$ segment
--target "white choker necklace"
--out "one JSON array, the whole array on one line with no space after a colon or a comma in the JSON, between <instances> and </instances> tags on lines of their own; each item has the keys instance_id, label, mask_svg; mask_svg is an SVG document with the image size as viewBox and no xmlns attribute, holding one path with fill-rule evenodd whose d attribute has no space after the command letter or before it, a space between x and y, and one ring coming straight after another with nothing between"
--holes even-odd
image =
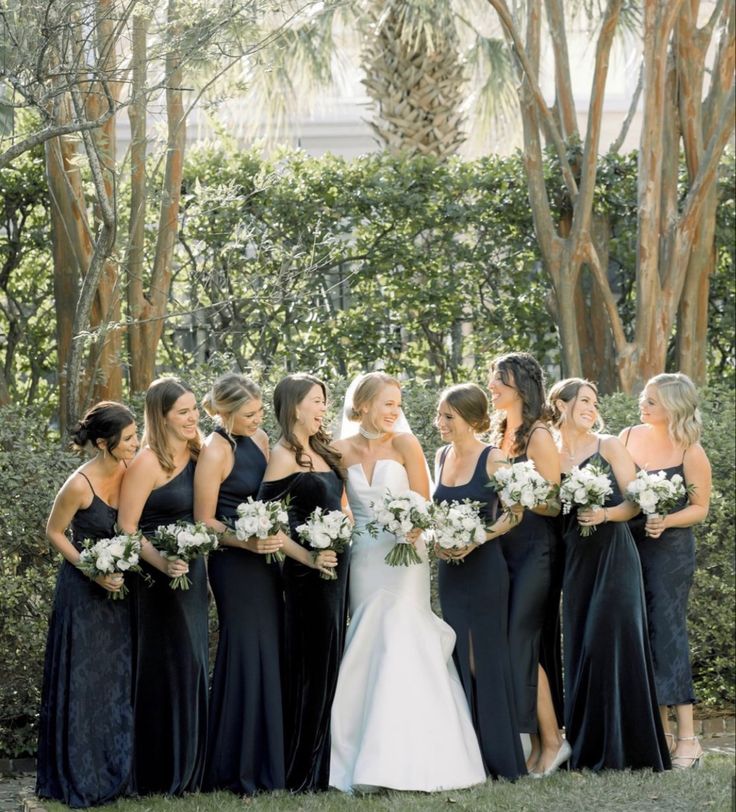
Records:
<instances>
[{"instance_id":1,"label":"white choker necklace","mask_svg":"<svg viewBox=\"0 0 736 812\"><path fill-rule=\"evenodd\" d=\"M375 440L381 437L384 432L372 432L366 429L361 425L358 426L358 431L361 436L369 440Z\"/></svg>"}]
</instances>

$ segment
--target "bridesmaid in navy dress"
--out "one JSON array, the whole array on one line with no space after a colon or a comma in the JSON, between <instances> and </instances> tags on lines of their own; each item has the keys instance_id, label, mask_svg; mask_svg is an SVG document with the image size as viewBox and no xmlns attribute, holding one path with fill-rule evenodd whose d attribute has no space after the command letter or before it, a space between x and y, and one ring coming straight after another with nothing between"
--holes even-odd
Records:
<instances>
[{"instance_id":1,"label":"bridesmaid in navy dress","mask_svg":"<svg viewBox=\"0 0 736 812\"><path fill-rule=\"evenodd\" d=\"M524 511L521 521L501 538L500 544L507 564L510 578L509 640L518 723L521 731L531 735L532 748L526 762L529 773L539 776L549 775L568 759L570 751L568 743L561 738L550 688L550 681L541 662L542 638L549 625L548 614L558 601L552 594L557 542L554 518L560 510L551 505ZM559 459L556 447L544 419L546 413L543 374L538 362L528 353L516 352L499 357L492 364L488 386L496 415L492 433L493 440L513 463L531 459L540 474L550 483L559 484Z\"/></svg>"},{"instance_id":2,"label":"bridesmaid in navy dress","mask_svg":"<svg viewBox=\"0 0 736 812\"><path fill-rule=\"evenodd\" d=\"M437 412L436 423L443 441L451 443L438 450L435 462L437 485L432 499L437 502L472 500L482 503L481 514L489 527L484 545L471 544L462 551L436 551L441 559L461 559L462 565L445 560L439 561L439 594L444 619L452 626L457 636L454 658L468 701L487 773L493 777L515 778L526 773L516 713L508 637L509 575L500 544L493 542L513 526L505 514L499 519L498 497L490 485L490 478L505 460L505 455L497 449L480 441L477 436L489 429L488 400L482 389L474 384L459 384L442 391Z\"/></svg>"},{"instance_id":3,"label":"bridesmaid in navy dress","mask_svg":"<svg viewBox=\"0 0 736 812\"><path fill-rule=\"evenodd\" d=\"M142 549L143 567L153 582L151 586L138 582L134 596L134 685L133 692L135 728L134 786L139 794L161 793L175 796L200 789L204 768L207 726L208 608L206 565L201 557L188 564L181 560L168 561L144 538ZM143 448L126 472L121 491L119 523L127 533L140 528L149 537L160 526L183 520L192 522L195 461L201 445L196 399L190 388L176 378L160 378L152 383L146 393ZM170 589L170 578L187 573L192 585L188 590Z\"/></svg>"},{"instance_id":4,"label":"bridesmaid in navy dress","mask_svg":"<svg viewBox=\"0 0 736 812\"><path fill-rule=\"evenodd\" d=\"M641 558L644 581L657 696L666 737L670 746L673 767L680 769L699 766L703 751L695 734L693 718L694 691L690 665L687 626L687 605L695 567L695 542L692 527L707 517L711 488L711 468L706 454L699 442L702 425L699 413L697 391L691 380L682 373L658 375L647 382L640 398L641 425L627 428L620 435L638 467L654 472L664 470L669 478L679 474L693 489L666 517L637 517L629 523ZM674 705L677 719L677 739L670 731L667 709Z\"/></svg>"},{"instance_id":5,"label":"bridesmaid in navy dress","mask_svg":"<svg viewBox=\"0 0 736 812\"><path fill-rule=\"evenodd\" d=\"M97 540L114 536L122 477L127 463L133 459L138 443L134 414L122 404L102 401L90 409L78 424L72 436L77 447L93 447L97 454L69 477L57 495L47 523L47 538L64 559L57 580L46 650L39 729L36 793L39 797L58 800L75 809L103 804L130 792L133 745L133 720L131 696L131 632L128 600L107 600L109 593L121 590L123 574L104 575L90 581L77 567L83 539ZM71 525L72 541L65 533Z\"/></svg>"},{"instance_id":6,"label":"bridesmaid in navy dress","mask_svg":"<svg viewBox=\"0 0 736 812\"><path fill-rule=\"evenodd\" d=\"M252 380L234 372L219 377L203 400L204 409L216 419L215 429L206 439L198 459L195 475L194 516L220 533L221 549L209 562L209 579L218 609L219 637L211 688L207 763L204 786L208 789L227 789L242 796L285 787L281 673L283 602L279 564L268 562L264 554L277 552L284 545L281 537L240 541L233 532L226 532L237 517L237 505L257 495L266 468L269 452L268 437L260 427L264 414L260 389Z\"/></svg>"},{"instance_id":7,"label":"bridesmaid in navy dress","mask_svg":"<svg viewBox=\"0 0 736 812\"><path fill-rule=\"evenodd\" d=\"M566 734L572 746L571 767L578 769L669 769L670 761L658 711L647 629L646 609L639 556L627 524L638 508L621 496L635 475L634 463L619 439L593 431L599 420L596 387L589 382L574 377L557 383L550 391L549 403L558 432L563 477L575 466L597 465L608 471L613 490L603 507L580 509L565 516L565 568L563 584L563 620ZM581 526L596 528L588 537L581 534Z\"/></svg>"},{"instance_id":8,"label":"bridesmaid in navy dress","mask_svg":"<svg viewBox=\"0 0 736 812\"><path fill-rule=\"evenodd\" d=\"M339 454L331 445L323 427L327 394L325 385L312 375L296 374L282 379L274 390L274 406L282 435L272 452L259 495L263 500L290 498L289 517L291 538L283 546L288 557L284 565L285 613L285 696L286 784L293 792L328 790L330 759L330 728L331 710L346 633L346 604L349 550L337 555L332 551L311 552L292 540L297 538L296 529L317 506L327 510L340 510L343 492L343 477ZM336 569L337 578L329 581L319 577L319 572Z\"/></svg>"}]
</instances>

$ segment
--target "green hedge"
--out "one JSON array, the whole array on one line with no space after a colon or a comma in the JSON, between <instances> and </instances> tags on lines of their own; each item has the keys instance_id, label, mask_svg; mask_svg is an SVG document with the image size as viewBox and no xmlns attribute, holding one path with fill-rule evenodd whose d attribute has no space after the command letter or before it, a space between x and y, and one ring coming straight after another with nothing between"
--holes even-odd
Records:
<instances>
[{"instance_id":1,"label":"green hedge","mask_svg":"<svg viewBox=\"0 0 736 812\"><path fill-rule=\"evenodd\" d=\"M0 757L17 757L34 753L44 645L58 561L44 540L44 524L55 493L71 470L79 464L79 457L58 447L58 440L40 415L0 408L0 531L3 541L0 547L0 703ZM733 391L714 387L703 394L703 410L705 426L704 445L712 462L714 487L710 513L705 523L696 529L698 566L690 604L690 634L696 692L706 707L733 708L736 677L734 635L734 462L736 455L733 430L736 420ZM431 462L440 439L432 425L438 391L416 385L407 385L404 395L405 411ZM602 398L602 411L612 433L636 420L636 405L632 399L620 394ZM210 367L189 377L197 392L203 394L214 370ZM333 416L339 412L346 382L337 380L331 387ZM273 439L275 434L270 407L270 386L266 386L267 428ZM213 612L213 633L217 627Z\"/></svg>"}]
</instances>

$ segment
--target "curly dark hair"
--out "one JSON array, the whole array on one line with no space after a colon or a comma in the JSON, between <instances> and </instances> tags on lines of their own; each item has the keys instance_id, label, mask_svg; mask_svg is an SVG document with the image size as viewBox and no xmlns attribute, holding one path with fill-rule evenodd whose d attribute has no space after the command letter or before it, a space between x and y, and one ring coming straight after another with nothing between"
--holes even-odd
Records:
<instances>
[{"instance_id":1,"label":"curly dark hair","mask_svg":"<svg viewBox=\"0 0 736 812\"><path fill-rule=\"evenodd\" d=\"M321 388L325 401L327 400L327 389L325 384L315 376L303 372L285 376L274 388L273 399L275 414L280 427L285 445L295 453L296 461L298 465L311 471L314 467L309 457L304 453L304 449L293 432L298 405L315 385ZM321 428L318 432L309 437L309 446L325 460L341 479L345 479L345 474L341 462L342 456L331 444L331 438L325 429Z\"/></svg>"},{"instance_id":2,"label":"curly dark hair","mask_svg":"<svg viewBox=\"0 0 736 812\"><path fill-rule=\"evenodd\" d=\"M491 364L490 370L491 375L498 372L503 383L516 389L522 401L522 421L515 433L511 456L517 456L524 453L534 424L540 422L549 423L549 415L545 395L543 370L537 361L531 354L524 352L513 352L497 357ZM493 417L491 429L492 443L501 446L507 425L506 413L500 412Z\"/></svg>"}]
</instances>

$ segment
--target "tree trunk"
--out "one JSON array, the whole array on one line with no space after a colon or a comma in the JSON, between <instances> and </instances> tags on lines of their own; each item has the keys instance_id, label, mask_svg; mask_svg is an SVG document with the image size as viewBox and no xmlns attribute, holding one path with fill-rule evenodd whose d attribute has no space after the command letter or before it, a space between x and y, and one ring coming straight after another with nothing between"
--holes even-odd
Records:
<instances>
[{"instance_id":1,"label":"tree trunk","mask_svg":"<svg viewBox=\"0 0 736 812\"><path fill-rule=\"evenodd\" d=\"M161 337L171 284L173 255L178 229L178 219L186 136L186 123L182 92L183 74L180 54L171 47L166 55L166 94L168 139L166 160L155 254L148 295L133 296L133 292L129 290L130 316L137 323L141 335L140 352L131 356L131 383L135 382L135 389L139 391L145 388L154 377L157 349ZM175 0L169 0L167 14L170 27L176 29L178 22L178 10Z\"/></svg>"}]
</instances>

